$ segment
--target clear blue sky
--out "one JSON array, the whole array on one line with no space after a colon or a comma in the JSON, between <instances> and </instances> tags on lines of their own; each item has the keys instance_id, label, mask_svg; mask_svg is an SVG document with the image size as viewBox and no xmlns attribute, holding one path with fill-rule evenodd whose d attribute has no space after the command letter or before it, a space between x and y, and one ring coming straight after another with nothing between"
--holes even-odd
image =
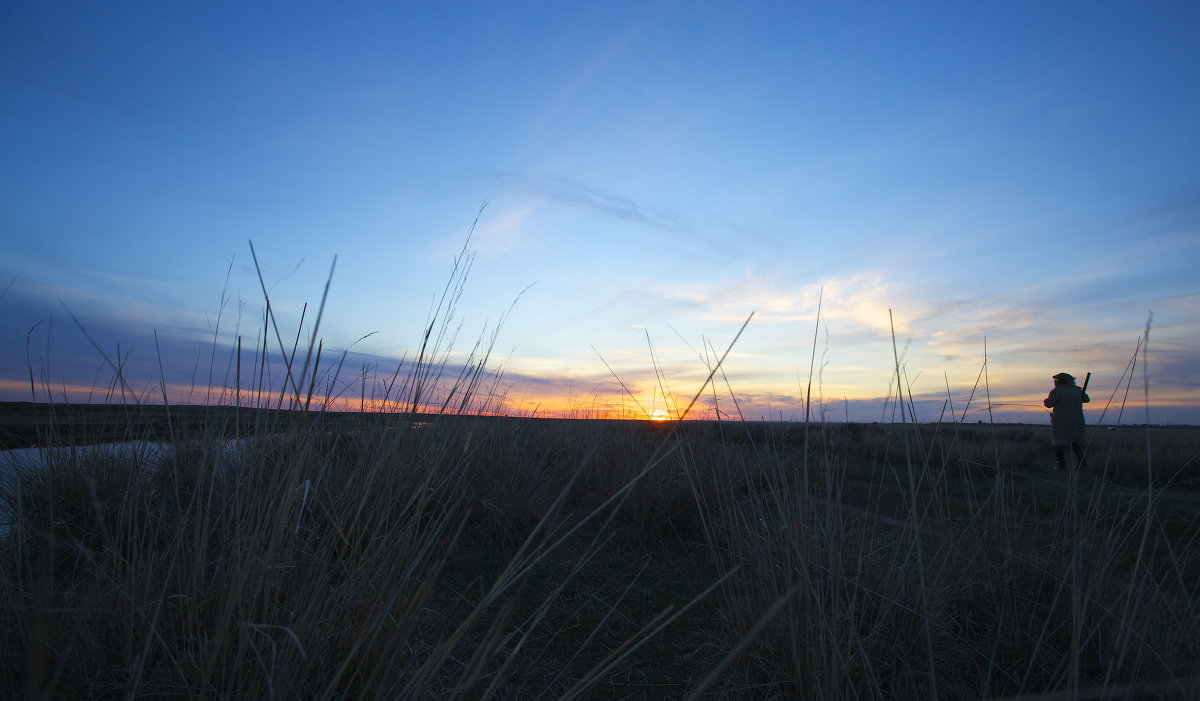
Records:
<instances>
[{"instance_id":1,"label":"clear blue sky","mask_svg":"<svg viewBox=\"0 0 1200 701\"><path fill-rule=\"evenodd\" d=\"M488 201L473 238L476 258L458 310L463 351L532 283L505 321L496 344L512 410L602 406L619 392L600 355L647 406L660 404L647 333L671 393L690 396L708 373L698 356L707 342L722 351L752 310L756 315L727 361L728 381L750 415L802 416L819 296L823 293L813 392L833 418L879 419L894 371L888 312L892 308L907 381L929 420L949 394L961 408L980 372L987 337L989 387L1000 418L1043 421L1040 404L1054 372L1092 373L1093 419L1114 391L1153 310L1148 359L1151 421L1200 424L1200 4L1182 2L831 3L619 2L591 3L47 3L16 0L0 5L0 307L3 399L29 399L29 372L63 386L104 386L111 374L64 309L65 305L107 352L131 353L130 368L156 372L155 330L172 387L191 384L221 312L218 346L225 353L239 332L252 344L263 305L247 242L253 240L282 323L294 333L301 304L318 302L333 255L339 256L321 335L333 350L355 344L353 362L386 366L418 345L423 323L482 202ZM1144 391L1140 364L1129 402Z\"/></svg>"}]
</instances>

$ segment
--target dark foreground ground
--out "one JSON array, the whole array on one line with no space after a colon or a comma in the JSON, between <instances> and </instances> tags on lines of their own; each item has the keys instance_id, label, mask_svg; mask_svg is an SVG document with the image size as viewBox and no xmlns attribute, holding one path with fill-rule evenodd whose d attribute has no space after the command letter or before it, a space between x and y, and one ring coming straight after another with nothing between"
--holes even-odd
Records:
<instances>
[{"instance_id":1,"label":"dark foreground ground","mask_svg":"<svg viewBox=\"0 0 1200 701\"><path fill-rule=\"evenodd\" d=\"M0 541L0 696L40 698L817 698L1001 698L1080 691L1076 698L1197 698L1200 694L1200 429L1093 431L1087 471L1055 472L1044 426L610 422L390 415L322 415L216 407L130 407L0 404L5 447L153 438L176 446L155 465L130 456L63 452L50 468L15 472L4 489L8 528ZM245 449L231 456L224 447L230 437L244 438Z\"/></svg>"}]
</instances>

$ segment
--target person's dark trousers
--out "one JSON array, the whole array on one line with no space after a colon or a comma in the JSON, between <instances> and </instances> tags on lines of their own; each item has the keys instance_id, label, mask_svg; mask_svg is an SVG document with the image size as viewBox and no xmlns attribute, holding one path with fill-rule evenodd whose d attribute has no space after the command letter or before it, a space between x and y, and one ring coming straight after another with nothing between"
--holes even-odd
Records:
<instances>
[{"instance_id":1,"label":"person's dark trousers","mask_svg":"<svg viewBox=\"0 0 1200 701\"><path fill-rule=\"evenodd\" d=\"M1073 442L1071 446L1076 462L1076 466L1080 468L1086 468L1087 466L1081 445L1077 442ZM1055 446L1054 448L1057 466L1057 469L1066 469L1066 446Z\"/></svg>"}]
</instances>

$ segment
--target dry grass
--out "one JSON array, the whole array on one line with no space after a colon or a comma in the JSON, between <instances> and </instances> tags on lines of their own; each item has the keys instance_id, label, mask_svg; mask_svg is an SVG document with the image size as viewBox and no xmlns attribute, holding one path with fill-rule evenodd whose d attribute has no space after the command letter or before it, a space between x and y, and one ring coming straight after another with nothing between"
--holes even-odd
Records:
<instances>
[{"instance_id":1,"label":"dry grass","mask_svg":"<svg viewBox=\"0 0 1200 701\"><path fill-rule=\"evenodd\" d=\"M1195 698L1200 692L1200 561L1193 431L1094 435L1089 473L1054 473L1045 437L1027 427L859 425L503 419L461 414L488 405L487 342L477 345L464 372L447 378L450 316L470 259L462 258L435 312L414 372L388 382L378 400L404 420L328 416L309 404L322 362L319 345L289 369L282 389L254 379L264 406L295 408L230 425L222 413L185 439L174 425L168 453L64 451L9 475L4 495L10 523L0 545L0 690L25 697L392 698L979 698L1083 692L1079 697ZM412 413L434 405L435 417Z\"/></svg>"},{"instance_id":2,"label":"dry grass","mask_svg":"<svg viewBox=\"0 0 1200 701\"><path fill-rule=\"evenodd\" d=\"M900 427L823 427L805 447L799 431L783 425L685 424L675 430L639 423L447 417L418 429L327 432L312 415L289 429L246 440L233 456L218 439L177 449L159 466L139 456L70 454L45 469L26 472L9 506L16 519L3 543L3 686L36 696L405 697L564 697L684 696L716 669L707 691L726 697L973 698L1190 678L1199 674L1195 499L1180 490L1132 501L1128 489L1085 476L1069 479L1039 467L922 469L915 489L886 452ZM722 584L662 628L657 627L719 579ZM807 493L798 470L811 450Z\"/></svg>"}]
</instances>

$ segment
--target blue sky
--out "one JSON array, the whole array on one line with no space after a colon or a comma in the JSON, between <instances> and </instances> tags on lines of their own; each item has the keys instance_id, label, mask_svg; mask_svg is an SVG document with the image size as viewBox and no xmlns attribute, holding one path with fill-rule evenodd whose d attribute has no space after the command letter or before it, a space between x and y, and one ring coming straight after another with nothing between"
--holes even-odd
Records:
<instances>
[{"instance_id":1,"label":"blue sky","mask_svg":"<svg viewBox=\"0 0 1200 701\"><path fill-rule=\"evenodd\" d=\"M65 310L70 310L106 353L121 345L137 387L157 386L156 331L173 400L208 378L204 355L227 355L238 334L253 345L264 303L247 242L253 240L282 327L295 331L302 303L318 303L334 255L339 256L320 333L330 350L353 346L352 362L386 370L419 345L425 319L483 202L473 239L474 263L455 314L461 326L454 363L510 309L494 345L510 411L582 411L624 403L610 367L647 408L664 405L658 387L689 398L708 375L702 355L722 352L751 311L756 314L726 362L728 384L750 416L800 416L817 336L813 393L832 418L880 419L895 375L888 311L892 310L907 383L925 419L935 418L947 396L963 407L988 353L988 387L999 419L1045 421L1039 405L1054 372L1093 373L1092 398L1108 403L1153 312L1148 360L1152 421L1200 424L1200 90L1200 7L1193 3L459 3L455 4L165 3L65 4L11 1L0 8L0 261L3 399L29 399L29 373L61 387L104 387L112 374ZM1140 356L1131 398L1144 393Z\"/></svg>"}]
</instances>

